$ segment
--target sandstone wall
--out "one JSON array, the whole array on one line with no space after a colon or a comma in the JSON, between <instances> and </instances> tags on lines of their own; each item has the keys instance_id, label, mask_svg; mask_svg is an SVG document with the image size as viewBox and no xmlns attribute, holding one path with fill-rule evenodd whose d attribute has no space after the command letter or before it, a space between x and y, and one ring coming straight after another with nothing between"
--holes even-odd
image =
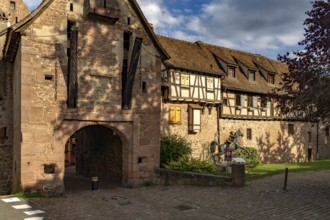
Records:
<instances>
[{"instance_id":1,"label":"sandstone wall","mask_svg":"<svg viewBox=\"0 0 330 220\"><path fill-rule=\"evenodd\" d=\"M325 123L320 123L319 126L319 159L330 159L330 143L329 124Z\"/></svg>"},{"instance_id":2,"label":"sandstone wall","mask_svg":"<svg viewBox=\"0 0 330 220\"><path fill-rule=\"evenodd\" d=\"M188 132L188 104L180 104L162 103L162 117L161 119L162 133L178 134L179 135L186 138L190 143L191 141L191 146L193 151L192 153L194 157L203 159L207 157L208 152L210 144L213 140L217 141L217 111L214 106L210 112L208 108L204 108L204 113L202 113L201 118L201 131L193 134ZM169 124L169 107L181 107L181 124Z\"/></svg>"},{"instance_id":3,"label":"sandstone wall","mask_svg":"<svg viewBox=\"0 0 330 220\"><path fill-rule=\"evenodd\" d=\"M294 162L300 162L308 160L308 148L312 148L312 159L316 160L316 130L317 128L316 123L292 122L284 121L273 121L251 120L243 120L221 119L220 122L221 143L224 143L229 136L230 131L237 131L239 128L243 133L244 137L241 138L241 146L252 147L257 149L264 163ZM288 135L288 124L294 124L294 135ZM249 127L252 131L252 140L247 140L247 130ZM311 141L309 141L308 132L311 132Z\"/></svg>"},{"instance_id":4,"label":"sandstone wall","mask_svg":"<svg viewBox=\"0 0 330 220\"><path fill-rule=\"evenodd\" d=\"M1 20L0 18L0 30L1 28L1 24L4 24L3 28L4 27L6 27L6 23L9 21L11 25L13 25L17 22L15 21L20 21L27 16L30 12L26 5L25 4L22 0L10 0L12 1L6 0L0 0L0 9L5 13L7 20ZM12 9L11 6L11 2L15 3L15 9Z\"/></svg>"}]
</instances>

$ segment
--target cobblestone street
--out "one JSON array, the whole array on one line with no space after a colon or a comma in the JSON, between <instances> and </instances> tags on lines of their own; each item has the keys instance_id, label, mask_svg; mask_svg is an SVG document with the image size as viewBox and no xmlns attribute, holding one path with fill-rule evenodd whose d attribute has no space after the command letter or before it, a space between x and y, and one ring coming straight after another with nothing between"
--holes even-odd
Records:
<instances>
[{"instance_id":1,"label":"cobblestone street","mask_svg":"<svg viewBox=\"0 0 330 220\"><path fill-rule=\"evenodd\" d=\"M65 197L61 198L41 199L31 199L30 202L46 212L47 219L124 219L220 219L330 219L330 171L322 171L320 172L308 172L295 174L289 173L287 192L283 190L283 174L247 183L246 188L220 187L170 186L154 186L135 189L128 189L100 184L100 191L91 191L87 182L82 183L80 178L70 180L71 184Z\"/></svg>"}]
</instances>

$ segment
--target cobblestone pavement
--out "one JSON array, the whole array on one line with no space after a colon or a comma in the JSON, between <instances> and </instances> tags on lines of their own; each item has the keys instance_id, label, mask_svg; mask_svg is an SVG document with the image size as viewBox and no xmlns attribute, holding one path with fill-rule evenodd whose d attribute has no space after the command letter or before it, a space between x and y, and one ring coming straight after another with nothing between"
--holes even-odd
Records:
<instances>
[{"instance_id":1,"label":"cobblestone pavement","mask_svg":"<svg viewBox=\"0 0 330 220\"><path fill-rule=\"evenodd\" d=\"M29 200L47 213L47 219L59 219L63 220L78 219L105 219L128 220L139 219L143 220L154 219L204 219L301 219L330 219L330 171L321 171L289 174L287 191L282 190L284 176L280 175L250 182L244 188L222 187L171 186L154 186L135 189L128 189L100 184L100 191L89 191L89 183L84 182L80 179L71 179L71 187L64 198L36 199Z\"/></svg>"}]
</instances>

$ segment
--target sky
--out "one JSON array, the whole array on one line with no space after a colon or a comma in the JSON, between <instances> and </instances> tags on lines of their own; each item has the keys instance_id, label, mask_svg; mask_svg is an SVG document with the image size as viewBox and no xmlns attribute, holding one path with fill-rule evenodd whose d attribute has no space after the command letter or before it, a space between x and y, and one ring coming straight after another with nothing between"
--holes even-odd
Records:
<instances>
[{"instance_id":1,"label":"sky","mask_svg":"<svg viewBox=\"0 0 330 220\"><path fill-rule=\"evenodd\" d=\"M201 41L208 43L248 52L261 54L272 59L278 59L276 55L303 49L297 45L304 37L304 32L303 23L307 16L305 12L311 10L310 0L137 0L149 22L154 24L155 32L158 34L178 39L192 42ZM23 0L31 10L40 4L41 0Z\"/></svg>"}]
</instances>

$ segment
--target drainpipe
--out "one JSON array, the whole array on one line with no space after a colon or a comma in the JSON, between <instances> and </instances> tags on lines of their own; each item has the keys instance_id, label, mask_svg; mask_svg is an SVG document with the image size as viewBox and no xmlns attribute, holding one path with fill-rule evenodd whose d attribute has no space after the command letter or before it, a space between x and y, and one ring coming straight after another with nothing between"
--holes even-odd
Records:
<instances>
[{"instance_id":1,"label":"drainpipe","mask_svg":"<svg viewBox=\"0 0 330 220\"><path fill-rule=\"evenodd\" d=\"M220 110L220 106L222 105L217 105L217 141L220 145L220 116L221 118Z\"/></svg>"}]
</instances>

